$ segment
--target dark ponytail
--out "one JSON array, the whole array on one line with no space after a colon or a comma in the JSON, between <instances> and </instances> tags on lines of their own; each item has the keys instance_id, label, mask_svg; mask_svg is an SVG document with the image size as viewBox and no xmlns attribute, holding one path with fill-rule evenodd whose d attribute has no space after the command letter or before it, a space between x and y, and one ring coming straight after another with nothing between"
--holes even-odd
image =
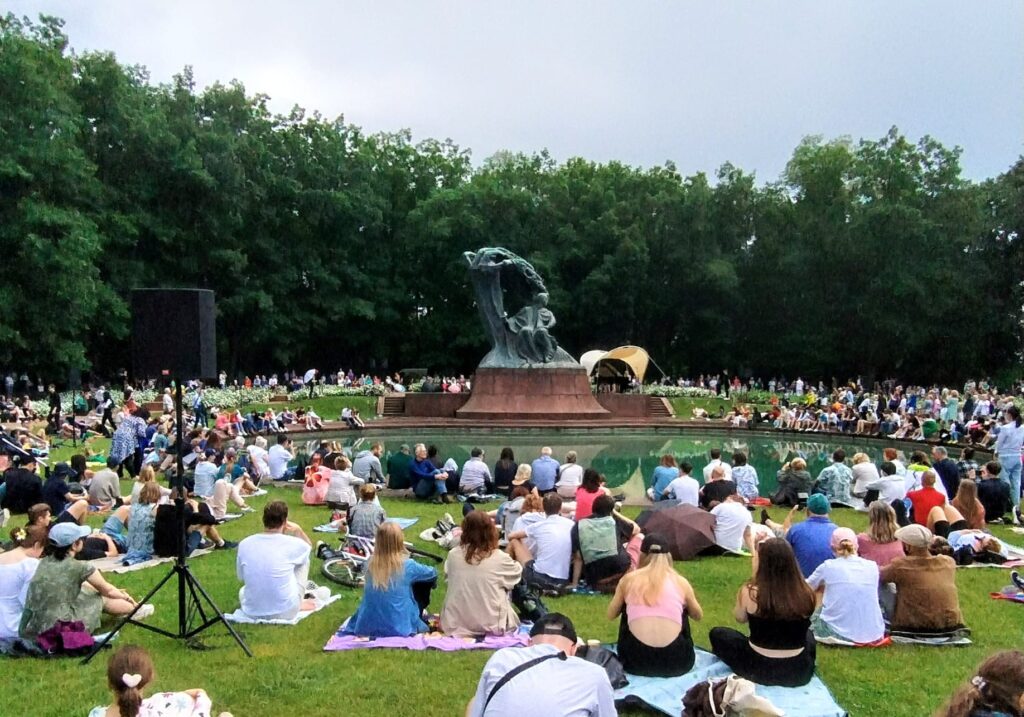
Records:
<instances>
[{"instance_id":1,"label":"dark ponytail","mask_svg":"<svg viewBox=\"0 0 1024 717\"><path fill-rule=\"evenodd\" d=\"M1022 425L1022 419L1020 411L1014 404L1007 409L1006 413L1013 418L1016 426L1019 427Z\"/></svg>"}]
</instances>

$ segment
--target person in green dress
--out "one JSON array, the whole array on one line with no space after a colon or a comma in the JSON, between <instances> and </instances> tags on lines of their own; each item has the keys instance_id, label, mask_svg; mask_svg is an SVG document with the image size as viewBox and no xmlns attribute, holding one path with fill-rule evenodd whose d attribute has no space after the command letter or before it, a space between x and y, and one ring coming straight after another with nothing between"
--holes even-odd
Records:
<instances>
[{"instance_id":1,"label":"person in green dress","mask_svg":"<svg viewBox=\"0 0 1024 717\"><path fill-rule=\"evenodd\" d=\"M117 588L105 580L95 566L74 559L75 554L81 550L85 539L91 532L90 528L72 523L61 523L51 527L43 557L28 588L19 630L21 638L33 639L60 621L81 621L90 632L99 629L102 612L114 615L126 615L136 609L137 603L126 591ZM146 604L134 615L137 620L153 614L153 606Z\"/></svg>"}]
</instances>

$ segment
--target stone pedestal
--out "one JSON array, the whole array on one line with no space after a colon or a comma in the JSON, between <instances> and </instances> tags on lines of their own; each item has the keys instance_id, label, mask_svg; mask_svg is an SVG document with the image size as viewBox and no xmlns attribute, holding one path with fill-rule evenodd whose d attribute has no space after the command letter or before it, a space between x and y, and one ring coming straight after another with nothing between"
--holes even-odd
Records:
<instances>
[{"instance_id":1,"label":"stone pedestal","mask_svg":"<svg viewBox=\"0 0 1024 717\"><path fill-rule=\"evenodd\" d=\"M610 417L610 413L598 403L592 393L586 371L581 368L520 369L496 368L479 368L474 375L469 400L455 412L458 418L484 420L522 419L584 420Z\"/></svg>"}]
</instances>

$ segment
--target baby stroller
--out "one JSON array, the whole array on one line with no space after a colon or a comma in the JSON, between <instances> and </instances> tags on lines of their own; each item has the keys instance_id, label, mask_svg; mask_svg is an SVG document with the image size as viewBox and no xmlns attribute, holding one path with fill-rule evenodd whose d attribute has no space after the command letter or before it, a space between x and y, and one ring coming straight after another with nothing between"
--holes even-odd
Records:
<instances>
[{"instance_id":1,"label":"baby stroller","mask_svg":"<svg viewBox=\"0 0 1024 717\"><path fill-rule=\"evenodd\" d=\"M321 571L325 577L335 583L349 587L363 587L365 583L365 567L374 550L374 539L351 535L345 535L337 549L331 549L321 540L316 547L316 556L322 560ZM404 544L410 554L423 557L438 563L444 562L442 557L418 549L408 542Z\"/></svg>"}]
</instances>

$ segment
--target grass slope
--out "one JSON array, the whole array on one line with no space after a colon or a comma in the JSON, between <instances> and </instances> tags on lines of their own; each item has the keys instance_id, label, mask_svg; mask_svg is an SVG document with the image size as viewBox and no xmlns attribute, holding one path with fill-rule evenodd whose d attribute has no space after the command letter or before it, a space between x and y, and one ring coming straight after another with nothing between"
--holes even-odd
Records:
<instances>
[{"instance_id":1,"label":"grass slope","mask_svg":"<svg viewBox=\"0 0 1024 717\"><path fill-rule=\"evenodd\" d=\"M338 587L344 598L294 627L242 626L241 631L256 657L249 661L221 627L212 628L203 635L208 651L193 651L136 627L127 627L114 644L143 644L154 656L158 675L154 688L165 690L203 687L211 694L216 710L231 710L237 717L287 714L324 715L336 712L342 704L346 714L443 716L460 715L489 654L375 651L340 653L322 653L323 644L358 602L359 592ZM989 600L988 595L1008 582L1007 571L992 569L958 570L961 600L967 623L973 628L975 645L965 648L926 648L892 647L881 650L818 649L819 674L851 715L919 716L931 713L984 657L999 649L1019 648L1024 614L1019 605ZM30 705L35 716L81 714L95 704L106 704L109 697L105 684L106 653L85 667L71 660L5 662L4 703ZM692 627L696 645L708 647L707 631L715 625L733 625L731 610L737 588L749 575L748 559L721 557L677 564L680 571L692 581L706 616ZM606 597L571 596L547 601L548 607L571 615L584 639L616 640L616 623L605 620ZM221 608L229 612L238 606L233 550L200 557L190 565ZM421 518L406 534L411 539L453 506L437 506L405 500L384 500L389 515ZM298 489L273 487L269 496L250 501L259 510L268 499L285 499L292 507L292 517L308 531L326 517L325 509L302 506ZM165 574L164 566L109 578L139 599ZM151 622L172 629L176 622L176 591L165 589L155 600L157 611ZM235 541L259 530L259 512L226 524L222 533ZM836 522L859 529L865 525L864 515L842 510ZM433 607L439 611L444 595L444 584L434 594ZM1012 535L1006 528L996 527L997 536L1007 539ZM783 511L773 510L773 518L782 521ZM314 559L314 580L320 563ZM54 686L40 691L39 684Z\"/></svg>"}]
</instances>

